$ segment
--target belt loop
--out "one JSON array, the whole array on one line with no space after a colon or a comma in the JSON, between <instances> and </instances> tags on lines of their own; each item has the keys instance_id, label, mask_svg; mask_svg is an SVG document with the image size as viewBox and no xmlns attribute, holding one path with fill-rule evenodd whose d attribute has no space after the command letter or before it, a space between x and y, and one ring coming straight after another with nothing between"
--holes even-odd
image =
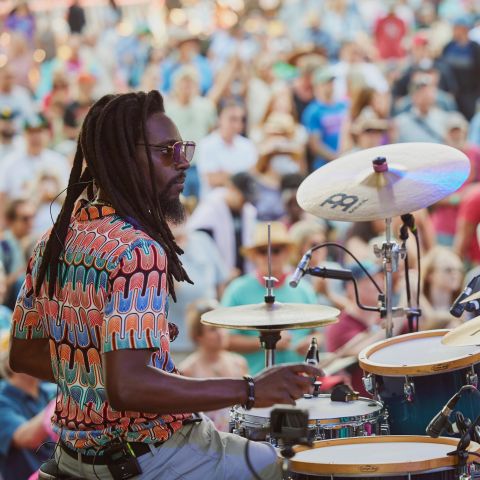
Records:
<instances>
[{"instance_id":1,"label":"belt loop","mask_svg":"<svg viewBox=\"0 0 480 480\"><path fill-rule=\"evenodd\" d=\"M154 456L155 456L155 455L157 448L158 447L156 447L151 443L149 443L147 444L150 450L151 455Z\"/></svg>"}]
</instances>

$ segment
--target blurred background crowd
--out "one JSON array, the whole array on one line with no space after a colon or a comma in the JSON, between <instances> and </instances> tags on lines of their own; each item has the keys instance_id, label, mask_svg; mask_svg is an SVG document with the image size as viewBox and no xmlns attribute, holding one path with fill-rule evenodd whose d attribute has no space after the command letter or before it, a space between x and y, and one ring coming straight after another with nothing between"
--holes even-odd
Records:
<instances>
[{"instance_id":1,"label":"blurred background crowd","mask_svg":"<svg viewBox=\"0 0 480 480\"><path fill-rule=\"evenodd\" d=\"M306 277L296 290L288 287L288 276L308 248L328 240L340 242L360 258L377 281L384 280L372 246L383 242L384 221L355 223L329 222L305 214L296 203L296 189L307 174L344 154L393 142L430 142L447 144L463 151L471 160L471 174L463 188L427 210L415 212L422 252L420 329L449 328L460 322L448 314L452 301L480 265L477 231L480 216L480 4L474 0L213 0L0 1L0 332L4 332L0 344L0 418L10 425L0 429L0 470L5 480L27 478L38 466L37 448L48 439L49 386L9 371L5 361L12 310L32 248L60 210L81 123L92 103L106 93L157 89L164 95L166 112L176 123L184 140L197 142L182 198L189 215L185 224L171 226L184 251L183 262L194 283L176 286L178 301L170 306L169 319L180 327L180 335L170 346L181 372L193 376L228 376L259 372L264 362L256 332L218 330L200 325L200 315L220 305L230 306L262 302L267 264L266 221L272 228L272 274L278 279L275 292L281 302L332 304L341 309L340 322L323 330L283 332L279 346L278 361L303 360L312 336L317 336L325 363L348 360L330 371L361 390L360 372L352 360L361 348L385 337L377 314L358 309L352 285ZM377 292L369 279L342 251L332 248L317 250L313 260L316 265L353 268L360 287L362 304L377 305ZM395 304L405 305L403 272L395 277ZM214 412L217 427L228 429L228 413ZM395 333L407 332L404 319L396 319ZM414 279L417 266L413 244L410 265ZM396 235L401 223L394 219Z\"/></svg>"}]
</instances>

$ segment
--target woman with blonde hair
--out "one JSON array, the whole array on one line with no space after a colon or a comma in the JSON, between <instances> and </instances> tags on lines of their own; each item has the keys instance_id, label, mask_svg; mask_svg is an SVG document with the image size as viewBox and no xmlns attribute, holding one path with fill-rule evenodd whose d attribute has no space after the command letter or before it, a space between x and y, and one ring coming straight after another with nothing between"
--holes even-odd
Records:
<instances>
[{"instance_id":1,"label":"woman with blonde hair","mask_svg":"<svg viewBox=\"0 0 480 480\"><path fill-rule=\"evenodd\" d=\"M462 261L451 249L441 246L435 246L422 258L422 268L421 289L420 306L422 310L422 316L420 320L420 329L425 330L440 328L451 328L458 325L461 321L450 314L449 309L461 290L465 273Z\"/></svg>"}]
</instances>

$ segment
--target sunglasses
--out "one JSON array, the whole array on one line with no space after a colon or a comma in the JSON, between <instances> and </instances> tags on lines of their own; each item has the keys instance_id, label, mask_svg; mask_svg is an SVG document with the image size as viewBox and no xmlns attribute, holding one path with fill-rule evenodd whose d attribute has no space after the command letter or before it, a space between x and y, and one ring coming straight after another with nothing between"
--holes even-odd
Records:
<instances>
[{"instance_id":1,"label":"sunglasses","mask_svg":"<svg viewBox=\"0 0 480 480\"><path fill-rule=\"evenodd\" d=\"M137 145L148 146L163 155L168 156L173 160L173 163L180 163L183 157L190 163L193 158L196 146L196 143L192 141L180 141L173 144L174 145L158 144L153 144L139 143Z\"/></svg>"},{"instance_id":2,"label":"sunglasses","mask_svg":"<svg viewBox=\"0 0 480 480\"><path fill-rule=\"evenodd\" d=\"M33 220L34 218L34 216L32 215L22 215L24 216L19 216L18 215L17 220L24 222L28 222Z\"/></svg>"},{"instance_id":3,"label":"sunglasses","mask_svg":"<svg viewBox=\"0 0 480 480\"><path fill-rule=\"evenodd\" d=\"M272 246L270 250L272 255L277 255L285 251L286 247L284 246ZM261 255L268 255L268 248L266 247L260 247L262 248L257 248L256 251L258 253Z\"/></svg>"}]
</instances>

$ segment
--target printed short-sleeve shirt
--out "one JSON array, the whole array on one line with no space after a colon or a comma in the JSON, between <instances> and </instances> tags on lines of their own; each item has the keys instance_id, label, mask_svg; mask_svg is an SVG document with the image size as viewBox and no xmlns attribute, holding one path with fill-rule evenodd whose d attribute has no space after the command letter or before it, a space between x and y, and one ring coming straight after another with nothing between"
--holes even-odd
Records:
<instances>
[{"instance_id":1,"label":"printed short-sleeve shirt","mask_svg":"<svg viewBox=\"0 0 480 480\"><path fill-rule=\"evenodd\" d=\"M59 271L60 281L52 301L48 299L48 277L37 297L34 293L34 283L48 236L44 236L36 247L28 264L26 278L14 310L12 330L14 337L21 339L49 338L52 367L59 389L56 410L53 420L55 430L67 445L92 455L114 437L120 437L127 441L152 443L168 439L182 424L189 414L174 414L170 415L114 410L107 400L101 357L103 353L126 349L152 349L151 365L171 373L177 372L170 354L170 337L167 319L168 307L168 294L166 274L166 257L163 249L156 241L121 218L111 206L81 202L72 218Z\"/></svg>"}]
</instances>

